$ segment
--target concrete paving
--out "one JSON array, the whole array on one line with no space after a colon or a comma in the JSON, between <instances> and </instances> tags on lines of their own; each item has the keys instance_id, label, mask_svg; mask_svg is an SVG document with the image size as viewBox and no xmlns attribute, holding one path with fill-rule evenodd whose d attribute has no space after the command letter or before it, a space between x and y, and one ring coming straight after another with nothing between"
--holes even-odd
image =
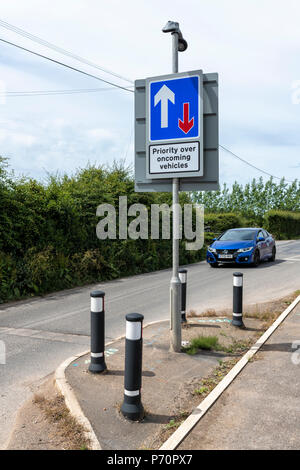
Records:
<instances>
[{"instance_id":1,"label":"concrete paving","mask_svg":"<svg viewBox=\"0 0 300 470\"><path fill-rule=\"evenodd\" d=\"M100 288L106 292L106 330L107 340L113 339L124 333L124 315L133 310L144 314L146 323L155 320L167 320L169 316L169 285L171 274L170 270L161 271L69 290L30 300L11 303L0 306L0 339L6 343L7 357L6 365L0 365L0 448L4 446L14 422L17 410L26 400L39 382L56 369L59 364L68 357L89 348L90 321L89 304L89 294L91 290ZM250 268L238 269L244 273L245 281L245 303L250 304L277 299L299 289L300 279L300 241L278 242L278 260L274 263L264 263L256 269ZM232 273L237 269L233 266L215 270L208 267L206 263L202 262L188 267L188 308L204 311L209 308L230 308L232 300Z\"/></svg>"},{"instance_id":2,"label":"concrete paving","mask_svg":"<svg viewBox=\"0 0 300 470\"><path fill-rule=\"evenodd\" d=\"M280 327L274 333L251 363L247 364L245 368L196 426L187 438L182 443L178 450L197 449L215 449L222 450L261 449L300 450L300 413L299 409L300 389L300 348L300 325L300 305L298 304Z\"/></svg>"}]
</instances>

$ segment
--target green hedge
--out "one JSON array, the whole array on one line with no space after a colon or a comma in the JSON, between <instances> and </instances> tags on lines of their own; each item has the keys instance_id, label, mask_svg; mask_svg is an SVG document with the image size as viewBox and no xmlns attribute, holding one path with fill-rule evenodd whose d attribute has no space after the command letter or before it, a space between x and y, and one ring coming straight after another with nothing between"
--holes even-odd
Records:
<instances>
[{"instance_id":1,"label":"green hedge","mask_svg":"<svg viewBox=\"0 0 300 470\"><path fill-rule=\"evenodd\" d=\"M96 215L96 208L103 203L108 203L114 206L118 215L119 196L126 195L128 199L128 207L135 203L145 204L148 209L155 203L170 203L170 193L135 193L131 172L119 165L111 168L91 167L78 171L74 176L53 177L45 184L29 179L15 179L6 174L0 159L0 302L45 293L95 282L167 268L172 265L172 240L99 240L96 235L96 227L100 219ZM205 250L195 251L187 251L180 241L180 264L192 263L203 259ZM187 193L180 194L181 204L190 202Z\"/></svg>"},{"instance_id":2,"label":"green hedge","mask_svg":"<svg viewBox=\"0 0 300 470\"><path fill-rule=\"evenodd\" d=\"M264 218L265 224L265 228L271 233L278 239L291 239L300 237L300 212L279 211L275 210L271 210L265 214Z\"/></svg>"},{"instance_id":3,"label":"green hedge","mask_svg":"<svg viewBox=\"0 0 300 470\"><path fill-rule=\"evenodd\" d=\"M172 240L99 240L96 235L96 226L100 219L96 215L96 207L104 202L114 205L118 216L118 198L122 195L128 196L128 206L135 203L145 204L148 209L155 203L171 205L171 193L135 193L133 177L130 171L121 165L110 168L92 166L81 170L71 176L52 176L45 184L28 178L17 179L9 174L5 160L0 159L0 302L86 284L170 267L172 263ZM205 232L205 243L209 244L215 235L230 228L262 224L255 223L256 213L242 213L246 218L233 212L205 213L205 226L209 228L209 233ZM266 220L268 230L278 237L300 237L299 214L294 216L289 213L281 212L284 216L278 216L279 212L268 213ZM185 250L184 241L180 241L180 265L187 264L204 259L205 249L194 251ZM190 193L180 193L180 204L191 203ZM205 208L210 207L207 202Z\"/></svg>"},{"instance_id":4,"label":"green hedge","mask_svg":"<svg viewBox=\"0 0 300 470\"><path fill-rule=\"evenodd\" d=\"M99 188L94 184L97 174L89 175L92 179L81 188L79 184L83 175L88 176L86 172L82 172L74 182L70 190L70 181L63 181L53 188L54 181L46 189L32 183L21 184L12 192L10 203L7 207L7 228L16 226L13 222L17 220L17 231L6 230L0 245L0 303L9 300L69 288L88 283L110 280L124 276L149 272L170 267L172 263L172 240L98 240L95 233L96 224L99 220L95 216L95 207L104 200ZM211 232L205 234L205 245L210 244L217 233L222 232L227 229L243 225L243 218L229 212L228 214L205 214L205 226L209 225ZM183 239L180 243L180 264L184 265L205 259L206 248L196 251L186 251ZM139 201L148 205L156 201L154 196L133 193L133 188L129 186L127 193L130 203ZM114 189L117 198L120 187L118 183ZM160 194L158 203L163 203L164 196ZM105 193L105 199L111 200L111 195ZM13 205L14 200L18 200L18 204ZM106 178L113 175L109 172ZM91 185L94 189L94 195L91 189ZM84 209L79 206L79 200Z\"/></svg>"},{"instance_id":5,"label":"green hedge","mask_svg":"<svg viewBox=\"0 0 300 470\"><path fill-rule=\"evenodd\" d=\"M0 303L27 296L43 294L53 291L60 290L90 283L114 279L124 276L149 272L170 267L172 262L172 242L168 240L112 240L109 246L99 240L100 248L93 248L85 251L72 254L66 254L50 246L39 252L35 248L29 249L23 258L18 258L0 251ZM187 264L202 260L205 256L205 249L197 251L187 251L183 245L184 241L180 241L180 264Z\"/></svg>"},{"instance_id":6,"label":"green hedge","mask_svg":"<svg viewBox=\"0 0 300 470\"><path fill-rule=\"evenodd\" d=\"M232 213L219 213L215 214L209 213L205 214L204 218L205 228L209 228L208 232L220 233L231 228L235 228L244 226L245 222L244 218L239 215Z\"/></svg>"}]
</instances>

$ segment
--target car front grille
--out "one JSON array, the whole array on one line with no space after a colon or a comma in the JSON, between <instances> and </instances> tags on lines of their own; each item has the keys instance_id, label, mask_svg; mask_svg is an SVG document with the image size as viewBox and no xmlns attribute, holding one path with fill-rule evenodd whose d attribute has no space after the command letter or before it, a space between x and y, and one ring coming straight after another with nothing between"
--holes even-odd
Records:
<instances>
[{"instance_id":1,"label":"car front grille","mask_svg":"<svg viewBox=\"0 0 300 470\"><path fill-rule=\"evenodd\" d=\"M217 253L220 254L236 254L237 252L237 250L235 249L217 249Z\"/></svg>"}]
</instances>

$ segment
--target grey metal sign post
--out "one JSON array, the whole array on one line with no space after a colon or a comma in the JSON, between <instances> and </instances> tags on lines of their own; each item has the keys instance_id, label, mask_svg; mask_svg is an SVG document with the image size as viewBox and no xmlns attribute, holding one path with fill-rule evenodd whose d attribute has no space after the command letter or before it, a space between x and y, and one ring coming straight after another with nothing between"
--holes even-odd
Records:
<instances>
[{"instance_id":1,"label":"grey metal sign post","mask_svg":"<svg viewBox=\"0 0 300 470\"><path fill-rule=\"evenodd\" d=\"M181 283L178 275L179 263L180 216L179 191L204 191L219 190L219 170L218 95L218 74L214 73L205 74L200 70L178 73L178 52L186 51L187 43L183 38L177 22L169 21L162 31L172 35L172 74L144 79L135 81L135 191L140 192L172 192L173 198L173 266L170 293L171 332L170 349L175 352L181 352Z\"/></svg>"},{"instance_id":2,"label":"grey metal sign post","mask_svg":"<svg viewBox=\"0 0 300 470\"><path fill-rule=\"evenodd\" d=\"M173 267L172 276L170 284L170 314L171 318L170 333L170 349L175 352L181 352L181 283L178 272L179 268L179 233L180 229L179 198L179 178L173 178L172 183L173 220ZM169 21L162 31L172 33L172 73L178 73L178 61L179 39L179 34L182 38L178 23ZM182 51L186 50L187 46L187 42L182 46Z\"/></svg>"}]
</instances>

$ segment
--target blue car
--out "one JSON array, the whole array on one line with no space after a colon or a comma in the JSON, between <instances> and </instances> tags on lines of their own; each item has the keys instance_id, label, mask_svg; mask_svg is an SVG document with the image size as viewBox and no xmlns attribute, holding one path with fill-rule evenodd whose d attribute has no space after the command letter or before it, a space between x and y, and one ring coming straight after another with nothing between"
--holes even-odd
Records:
<instances>
[{"instance_id":1,"label":"blue car","mask_svg":"<svg viewBox=\"0 0 300 470\"><path fill-rule=\"evenodd\" d=\"M275 261L276 253L276 246L274 238L265 230L261 228L237 228L235 229L230 229L226 231L213 241L213 243L208 247L207 252L206 259L210 266L214 268L218 267L220 263L234 263L248 265L258 266L261 260L266 260Z\"/></svg>"}]
</instances>

